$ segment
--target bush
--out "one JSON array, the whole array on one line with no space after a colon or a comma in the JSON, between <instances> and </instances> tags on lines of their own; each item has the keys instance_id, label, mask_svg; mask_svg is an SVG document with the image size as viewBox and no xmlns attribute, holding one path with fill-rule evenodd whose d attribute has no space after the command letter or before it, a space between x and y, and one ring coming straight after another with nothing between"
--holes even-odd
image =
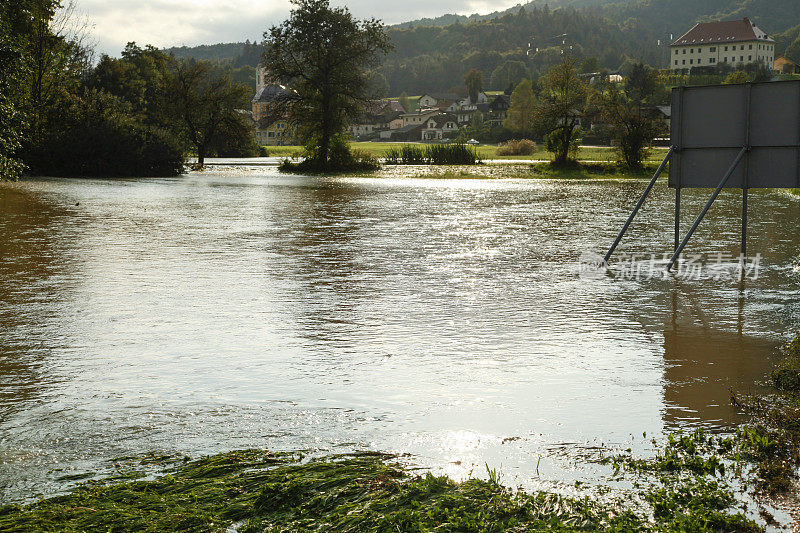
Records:
<instances>
[{"instance_id":1,"label":"bush","mask_svg":"<svg viewBox=\"0 0 800 533\"><path fill-rule=\"evenodd\" d=\"M399 148L392 148L386 151L384 155L386 163L391 164L418 165L474 165L481 162L476 148L462 144L448 144L446 145L404 145Z\"/></svg>"},{"instance_id":2,"label":"bush","mask_svg":"<svg viewBox=\"0 0 800 533\"><path fill-rule=\"evenodd\" d=\"M145 125L133 118L126 103L118 98L102 92L91 92L82 97L69 96L65 103L66 107L51 123L51 127L40 145L33 147L28 159L33 172L55 176L98 177L123 177L172 176L181 174L184 164L182 147L174 136L165 131Z\"/></svg>"},{"instance_id":3,"label":"bush","mask_svg":"<svg viewBox=\"0 0 800 533\"><path fill-rule=\"evenodd\" d=\"M334 138L329 151L327 168L318 159L316 146L306 147L305 160L295 163L286 158L279 166L279 170L283 172L302 173L317 173L325 171L337 173L344 172L368 172L380 169L380 164L374 156L364 151L351 149L349 143L342 137Z\"/></svg>"},{"instance_id":4,"label":"bush","mask_svg":"<svg viewBox=\"0 0 800 533\"><path fill-rule=\"evenodd\" d=\"M520 140L511 140L500 145L497 151L497 155L504 156L518 156L533 155L536 151L537 147L536 143L530 140L524 139Z\"/></svg>"},{"instance_id":5,"label":"bush","mask_svg":"<svg viewBox=\"0 0 800 533\"><path fill-rule=\"evenodd\" d=\"M268 148L264 146L259 146L258 153L259 157L269 157L270 154Z\"/></svg>"},{"instance_id":6,"label":"bush","mask_svg":"<svg viewBox=\"0 0 800 533\"><path fill-rule=\"evenodd\" d=\"M771 376L774 387L782 391L791 392L800 392L800 337L797 337L783 347L784 359L771 374Z\"/></svg>"}]
</instances>

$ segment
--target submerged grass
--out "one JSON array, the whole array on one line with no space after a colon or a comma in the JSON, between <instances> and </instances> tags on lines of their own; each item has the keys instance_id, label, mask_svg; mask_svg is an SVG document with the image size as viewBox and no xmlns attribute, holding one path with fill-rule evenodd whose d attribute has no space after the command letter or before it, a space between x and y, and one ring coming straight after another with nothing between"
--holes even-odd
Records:
<instances>
[{"instance_id":1,"label":"submerged grass","mask_svg":"<svg viewBox=\"0 0 800 533\"><path fill-rule=\"evenodd\" d=\"M335 531L339 532L430 531L466 532L521 531L760 531L759 527L736 509L734 498L726 483L706 478L713 468L693 477L675 476L671 482L640 489L640 499L650 504L651 510L634 510L621 499L603 504L588 498L568 498L545 492L531 494L502 486L489 469L489 480L473 479L460 483L432 474L413 475L398 463L394 456L374 453L350 455L303 462L301 455L277 455L256 449L218 455L172 467L170 472L152 481L90 482L79 486L68 495L47 499L25 507L7 506L0 508L0 531L225 531L233 525L243 533L270 531Z\"/></svg>"}]
</instances>

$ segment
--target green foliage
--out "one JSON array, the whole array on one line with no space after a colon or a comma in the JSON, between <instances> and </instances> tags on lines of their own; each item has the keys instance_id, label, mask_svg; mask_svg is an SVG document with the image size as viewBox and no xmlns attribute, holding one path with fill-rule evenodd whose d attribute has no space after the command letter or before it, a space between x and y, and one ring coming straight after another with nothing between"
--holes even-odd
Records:
<instances>
[{"instance_id":1,"label":"green foliage","mask_svg":"<svg viewBox=\"0 0 800 533\"><path fill-rule=\"evenodd\" d=\"M797 337L783 347L784 358L772 372L771 375L773 384L777 389L788 392L800 393L800 337Z\"/></svg>"},{"instance_id":2,"label":"green foliage","mask_svg":"<svg viewBox=\"0 0 800 533\"><path fill-rule=\"evenodd\" d=\"M256 149L253 138L253 129L236 110L249 91L247 87L236 83L228 76L219 76L208 62L198 62L190 61L176 62L171 63L167 88L167 105L175 128L179 130L196 151L199 165L202 166L205 158L211 150L225 149L231 146L246 147L249 154Z\"/></svg>"},{"instance_id":3,"label":"green foliage","mask_svg":"<svg viewBox=\"0 0 800 533\"><path fill-rule=\"evenodd\" d=\"M533 86L531 81L527 79L523 79L516 87L511 95L511 104L504 122L504 127L513 133L517 134L524 139L530 139L534 134L536 125L535 120L536 97L533 91Z\"/></svg>"},{"instance_id":4,"label":"green foliage","mask_svg":"<svg viewBox=\"0 0 800 533\"><path fill-rule=\"evenodd\" d=\"M21 80L21 56L19 48L14 44L14 37L5 16L0 19L0 180L14 180L20 177L24 169L24 165L19 155L23 139L22 131L24 126L23 116L18 104L12 97L12 89Z\"/></svg>"},{"instance_id":5,"label":"green foliage","mask_svg":"<svg viewBox=\"0 0 800 533\"><path fill-rule=\"evenodd\" d=\"M326 173L360 172L366 172L380 169L380 165L376 158L368 152L351 148L350 144L342 134L333 137L328 151ZM296 163L292 162L287 159L283 161L279 167L279 171L294 173L317 173L321 171L319 163L321 157L319 153L320 147L316 144L312 144L306 147L303 155L305 159Z\"/></svg>"},{"instance_id":6,"label":"green foliage","mask_svg":"<svg viewBox=\"0 0 800 533\"><path fill-rule=\"evenodd\" d=\"M94 91L82 96L70 96L66 98L60 118L51 122L31 162L32 170L40 174L60 176L93 176L104 177L127 176L170 176L179 174L183 169L183 159L182 148L168 132L151 126L144 125L133 117L129 105L120 99L106 93Z\"/></svg>"},{"instance_id":7,"label":"green foliage","mask_svg":"<svg viewBox=\"0 0 800 533\"><path fill-rule=\"evenodd\" d=\"M374 19L361 21L354 18L346 8L332 8L327 0L295 0L296 8L292 11L289 19L265 33L265 60L273 80L287 83L292 88L272 103L276 113L288 114L290 122L297 125L299 135L313 157L304 163L306 171L330 172L338 164L333 161L333 139L344 133L349 121L357 119L363 111L363 104L371 97L369 69L378 65L381 57L392 48L381 23Z\"/></svg>"},{"instance_id":8,"label":"green foliage","mask_svg":"<svg viewBox=\"0 0 800 533\"><path fill-rule=\"evenodd\" d=\"M538 104L535 109L535 121L538 129L543 133L548 151L554 152L554 165L566 165L576 155L580 132L579 125L585 111L588 89L584 80L578 76L575 59L565 58L561 63L551 68L541 81L542 87Z\"/></svg>"},{"instance_id":9,"label":"green foliage","mask_svg":"<svg viewBox=\"0 0 800 533\"><path fill-rule=\"evenodd\" d=\"M652 518L645 510L630 508L629 500L597 502L587 498L577 499L541 492L531 494L503 487L497 470L486 467L489 480L471 479L461 483L430 474L415 476L398 464L390 454L366 453L306 461L298 454L272 454L266 451L250 450L222 454L195 461L156 459L166 472L152 480L92 481L80 485L69 494L40 501L24 507L10 505L0 508L0 531L221 531L236 523L243 533L267 531L330 531L334 532L433 531L485 532L490 531L759 531L758 527L735 510L729 489L720 482L699 477L673 480L638 490L637 496L652 505Z\"/></svg>"},{"instance_id":10,"label":"green foliage","mask_svg":"<svg viewBox=\"0 0 800 533\"><path fill-rule=\"evenodd\" d=\"M481 162L476 148L458 143L452 144L412 145L404 145L399 148L391 148L385 152L384 159L388 164L417 165L475 165Z\"/></svg>"},{"instance_id":11,"label":"green foliage","mask_svg":"<svg viewBox=\"0 0 800 533\"><path fill-rule=\"evenodd\" d=\"M658 88L658 74L645 65L638 63L631 66L623 88L608 82L602 83L590 98L590 109L606 123L610 126L612 137L615 142L620 162L630 169L640 169L643 161L647 158L652 140L664 130L663 124L656 116L649 114L645 104L653 98Z\"/></svg>"},{"instance_id":12,"label":"green foliage","mask_svg":"<svg viewBox=\"0 0 800 533\"><path fill-rule=\"evenodd\" d=\"M473 68L467 74L464 79L464 83L467 88L468 93L471 103L477 104L479 93L483 91L483 76L482 72Z\"/></svg>"},{"instance_id":13,"label":"green foliage","mask_svg":"<svg viewBox=\"0 0 800 533\"><path fill-rule=\"evenodd\" d=\"M728 75L725 79L723 83L726 84L739 84L746 83L749 79L746 73L742 71L735 71Z\"/></svg>"},{"instance_id":14,"label":"green foliage","mask_svg":"<svg viewBox=\"0 0 800 533\"><path fill-rule=\"evenodd\" d=\"M399 98L399 102L402 107L406 113L411 113L414 109L414 107L410 100L408 94L403 91Z\"/></svg>"},{"instance_id":15,"label":"green foliage","mask_svg":"<svg viewBox=\"0 0 800 533\"><path fill-rule=\"evenodd\" d=\"M510 87L514 87L524 79L529 77L528 70L524 61L516 60L506 60L501 64L492 72L490 80L490 88L494 90L504 90Z\"/></svg>"}]
</instances>

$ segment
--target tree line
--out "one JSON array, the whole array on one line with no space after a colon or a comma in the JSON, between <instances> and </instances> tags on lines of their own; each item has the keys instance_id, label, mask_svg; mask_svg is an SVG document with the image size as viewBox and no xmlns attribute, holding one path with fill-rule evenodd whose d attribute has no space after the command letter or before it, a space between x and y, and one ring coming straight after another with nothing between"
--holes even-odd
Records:
<instances>
[{"instance_id":1,"label":"tree line","mask_svg":"<svg viewBox=\"0 0 800 533\"><path fill-rule=\"evenodd\" d=\"M56 0L16 0L0 4L0 156L0 179L15 179L25 171L47 175L104 176L148 176L175 175L183 170L185 154L194 153L201 159L212 153L251 153L257 150L249 118L236 111L246 106L251 94L247 86L235 82L227 72L210 63L191 59L179 60L151 46L141 48L131 42L118 59L103 55L97 62L71 7Z\"/></svg>"}]
</instances>

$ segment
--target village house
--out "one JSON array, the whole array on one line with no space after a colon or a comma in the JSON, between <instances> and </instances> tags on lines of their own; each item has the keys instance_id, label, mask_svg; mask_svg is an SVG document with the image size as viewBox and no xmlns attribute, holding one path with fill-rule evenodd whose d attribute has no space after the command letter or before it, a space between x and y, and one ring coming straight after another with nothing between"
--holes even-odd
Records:
<instances>
[{"instance_id":1,"label":"village house","mask_svg":"<svg viewBox=\"0 0 800 533\"><path fill-rule=\"evenodd\" d=\"M503 121L507 118L508 110L511 104L511 100L510 95L500 94L495 97L488 105L489 112L486 121L493 125L502 125Z\"/></svg>"},{"instance_id":2,"label":"village house","mask_svg":"<svg viewBox=\"0 0 800 533\"><path fill-rule=\"evenodd\" d=\"M797 64L789 59L784 57L783 55L779 55L774 62L774 70L780 73L787 74L800 74L800 65Z\"/></svg>"},{"instance_id":3,"label":"village house","mask_svg":"<svg viewBox=\"0 0 800 533\"><path fill-rule=\"evenodd\" d=\"M459 130L459 126L454 115L449 114L438 114L427 119L421 131L421 140L428 141L440 140L449 138L449 135Z\"/></svg>"},{"instance_id":4,"label":"village house","mask_svg":"<svg viewBox=\"0 0 800 533\"><path fill-rule=\"evenodd\" d=\"M413 113L404 113L401 117L403 121L403 127L414 125L421 125L430 117L440 114L442 112L437 108L421 108Z\"/></svg>"},{"instance_id":5,"label":"village house","mask_svg":"<svg viewBox=\"0 0 800 533\"><path fill-rule=\"evenodd\" d=\"M670 65L673 70L686 70L698 66L714 66L724 63L732 65L754 63L770 68L774 67L775 41L749 19L745 18L740 20L702 23L696 25L670 45Z\"/></svg>"}]
</instances>

